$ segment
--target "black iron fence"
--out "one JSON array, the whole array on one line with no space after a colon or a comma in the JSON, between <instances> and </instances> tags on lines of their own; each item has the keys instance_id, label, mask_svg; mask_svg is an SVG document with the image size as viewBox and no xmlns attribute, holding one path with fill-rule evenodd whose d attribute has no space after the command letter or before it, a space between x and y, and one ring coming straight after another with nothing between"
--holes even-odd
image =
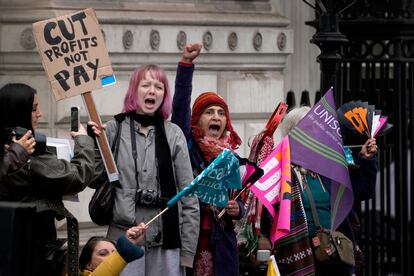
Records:
<instances>
[{"instance_id":1,"label":"black iron fence","mask_svg":"<svg viewBox=\"0 0 414 276\"><path fill-rule=\"evenodd\" d=\"M363 226L362 238L364 242L363 246L367 254L366 275L385 275L396 273L403 275L411 275L413 268L411 259L412 255L411 217L413 208L411 183L412 159L411 154L413 147L413 137L412 120L414 104L413 100L414 84L414 59L403 54L406 48L413 46L400 38L375 39L369 40L350 37L350 44L343 48L343 58L340 63L338 84L340 88L343 102L354 99L367 100L388 115L390 121L395 125L392 134L378 140L380 149L378 156L379 166L379 182L377 196L363 206L362 226Z\"/></svg>"},{"instance_id":2,"label":"black iron fence","mask_svg":"<svg viewBox=\"0 0 414 276\"><path fill-rule=\"evenodd\" d=\"M379 170L376 196L363 204L360 211L361 216L361 246L366 254L364 275L414 275L413 248L413 227L412 223L414 210L413 195L413 180L410 173L414 171L413 152L414 131L412 123L414 116L414 0L393 1L387 0L321 0L313 1L303 0L303 2L315 9L315 20L306 24L316 27L316 32L312 40L322 51L317 60L321 65L321 91L324 92L330 85L334 86L337 105L353 100L367 101L383 111L394 126L393 132L378 140L379 146L378 160Z\"/></svg>"}]
</instances>

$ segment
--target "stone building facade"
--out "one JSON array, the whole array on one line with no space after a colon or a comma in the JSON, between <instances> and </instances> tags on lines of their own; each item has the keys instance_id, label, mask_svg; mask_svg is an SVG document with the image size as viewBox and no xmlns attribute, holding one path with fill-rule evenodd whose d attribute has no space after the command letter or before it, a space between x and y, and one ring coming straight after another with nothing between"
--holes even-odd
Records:
<instances>
[{"instance_id":1,"label":"stone building facade","mask_svg":"<svg viewBox=\"0 0 414 276\"><path fill-rule=\"evenodd\" d=\"M303 23L313 18L311 9L300 1L278 0L146 0L35 0L0 0L0 85L10 82L24 82L37 89L43 114L40 130L49 136L68 138L70 107L74 105L84 107L80 96L56 102L50 88L37 51L31 27L31 23L90 7L95 9L101 26L117 80L115 85L93 92L93 97L103 121L109 120L111 116L121 111L123 99L131 72L144 63L157 63L167 71L170 83L173 89L176 67L184 45L191 42L201 42L203 46L202 55L197 59L193 87L193 99L203 91L216 91L227 100L235 129L245 141L239 151L243 157L249 153L248 138L260 131L279 102L285 98L286 91L291 90L298 92L306 89L314 93L319 84L318 66L316 62L317 48L309 42L314 31ZM67 202L67 205L85 228L90 220L87 211L87 204L92 192L88 189L80 194L80 203ZM81 108L82 121L87 122L86 108Z\"/></svg>"}]
</instances>

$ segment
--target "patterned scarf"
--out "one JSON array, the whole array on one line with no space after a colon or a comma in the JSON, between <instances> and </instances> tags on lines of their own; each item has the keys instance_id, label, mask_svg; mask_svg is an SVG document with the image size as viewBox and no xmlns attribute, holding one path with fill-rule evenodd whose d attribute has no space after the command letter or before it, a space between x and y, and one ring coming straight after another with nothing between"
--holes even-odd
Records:
<instances>
[{"instance_id":1,"label":"patterned scarf","mask_svg":"<svg viewBox=\"0 0 414 276\"><path fill-rule=\"evenodd\" d=\"M228 135L223 135L220 139L208 137L203 134L200 128L193 126L192 129L193 137L195 141L198 145L205 161L210 161L214 158L226 148L232 150L232 147L230 143Z\"/></svg>"},{"instance_id":2,"label":"patterned scarf","mask_svg":"<svg viewBox=\"0 0 414 276\"><path fill-rule=\"evenodd\" d=\"M310 275L315 275L314 267L313 254L310 242L307 225L305 212L303 206L299 181L295 172L292 168L291 199L291 230L288 235L276 241L274 248L274 253L281 275L293 275L297 276Z\"/></svg>"},{"instance_id":3,"label":"patterned scarf","mask_svg":"<svg viewBox=\"0 0 414 276\"><path fill-rule=\"evenodd\" d=\"M242 197L245 204L246 215L240 220L236 222L237 242L243 257L247 257L258 248L258 239L261 235L261 220L263 209L263 205L251 191L248 189ZM252 143L249 156L249 160L260 165L272 151L274 146L273 137L265 135L266 131L264 130L255 136Z\"/></svg>"}]
</instances>

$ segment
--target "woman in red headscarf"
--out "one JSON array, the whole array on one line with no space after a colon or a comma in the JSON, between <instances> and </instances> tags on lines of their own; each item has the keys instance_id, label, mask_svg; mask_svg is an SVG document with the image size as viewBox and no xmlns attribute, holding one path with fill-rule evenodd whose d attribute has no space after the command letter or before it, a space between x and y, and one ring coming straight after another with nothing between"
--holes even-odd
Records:
<instances>
[{"instance_id":1,"label":"woman in red headscarf","mask_svg":"<svg viewBox=\"0 0 414 276\"><path fill-rule=\"evenodd\" d=\"M228 106L222 97L215 92L205 92L198 96L190 110L192 87L192 79L194 68L193 60L200 54L201 44L188 44L185 48L177 69L175 92L173 102L172 122L181 127L188 142L189 152L194 175L197 176L225 148L235 150L241 144L241 140L231 125ZM214 276L239 276L239 268L237 242L234 227L233 220L242 218L244 211L242 201L229 200L226 209L226 214L219 220L217 216L220 211L214 206L201 203L200 233L194 267L194 275Z\"/></svg>"}]
</instances>

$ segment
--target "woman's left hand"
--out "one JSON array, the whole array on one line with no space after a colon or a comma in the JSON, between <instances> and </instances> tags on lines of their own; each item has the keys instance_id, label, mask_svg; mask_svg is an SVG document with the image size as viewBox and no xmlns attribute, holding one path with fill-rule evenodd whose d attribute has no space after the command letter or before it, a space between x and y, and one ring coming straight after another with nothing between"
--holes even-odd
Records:
<instances>
[{"instance_id":1,"label":"woman's left hand","mask_svg":"<svg viewBox=\"0 0 414 276\"><path fill-rule=\"evenodd\" d=\"M236 217L240 214L240 209L238 203L234 200L230 200L229 199L228 204L225 208L227 213L231 216Z\"/></svg>"}]
</instances>

